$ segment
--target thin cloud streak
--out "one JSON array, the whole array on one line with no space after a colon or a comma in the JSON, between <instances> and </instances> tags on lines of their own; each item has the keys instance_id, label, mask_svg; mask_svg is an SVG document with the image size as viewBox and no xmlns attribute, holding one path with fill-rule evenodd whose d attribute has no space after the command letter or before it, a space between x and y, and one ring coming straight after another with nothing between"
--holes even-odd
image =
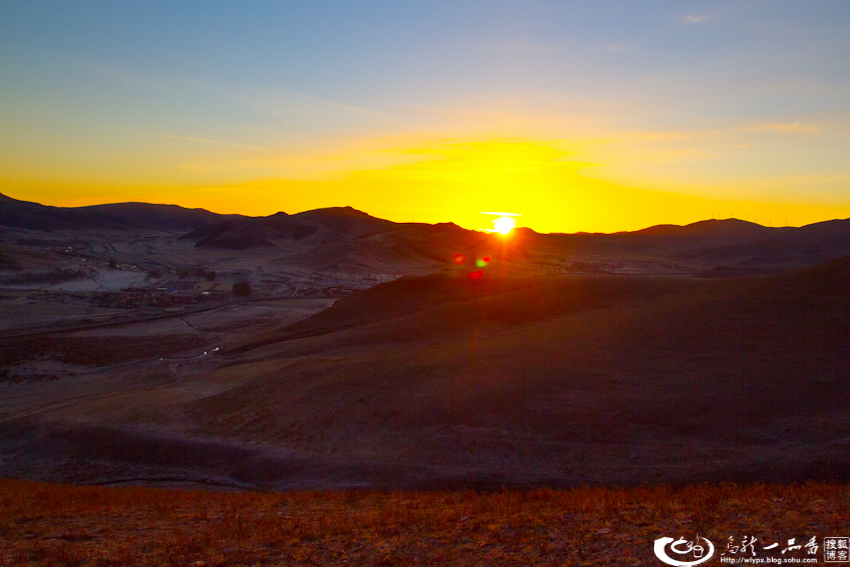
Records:
<instances>
[{"instance_id":1,"label":"thin cloud streak","mask_svg":"<svg viewBox=\"0 0 850 567\"><path fill-rule=\"evenodd\" d=\"M250 85L212 80L204 77L178 73L164 73L152 74L117 68L92 62L59 52L50 52L55 56L80 65L110 77L114 80L169 94L204 94L234 101L280 119L301 118L305 116L345 115L370 119L389 119L393 116L382 112L327 100L319 97L293 90L274 87Z\"/></svg>"},{"instance_id":2,"label":"thin cloud streak","mask_svg":"<svg viewBox=\"0 0 850 567\"><path fill-rule=\"evenodd\" d=\"M710 20L712 16L706 15L686 15L682 18L684 22L693 24L696 23L702 23Z\"/></svg>"}]
</instances>

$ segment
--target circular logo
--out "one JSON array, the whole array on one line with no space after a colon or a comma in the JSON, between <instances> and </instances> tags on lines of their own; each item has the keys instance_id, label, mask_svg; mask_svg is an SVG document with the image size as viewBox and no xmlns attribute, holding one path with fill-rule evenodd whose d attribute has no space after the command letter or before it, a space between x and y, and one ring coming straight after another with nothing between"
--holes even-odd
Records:
<instances>
[{"instance_id":1,"label":"circular logo","mask_svg":"<svg viewBox=\"0 0 850 567\"><path fill-rule=\"evenodd\" d=\"M660 538L655 540L654 551L657 557L666 564L681 567L686 566L697 565L706 561L712 557L714 553L714 546L708 539L697 536L694 541L688 541L683 538L674 541L674 538L666 537ZM682 556L689 555L695 559L692 560L680 560L674 559L668 555L667 550L668 543L670 552ZM698 540L702 540L707 544L707 548L700 544Z\"/></svg>"}]
</instances>

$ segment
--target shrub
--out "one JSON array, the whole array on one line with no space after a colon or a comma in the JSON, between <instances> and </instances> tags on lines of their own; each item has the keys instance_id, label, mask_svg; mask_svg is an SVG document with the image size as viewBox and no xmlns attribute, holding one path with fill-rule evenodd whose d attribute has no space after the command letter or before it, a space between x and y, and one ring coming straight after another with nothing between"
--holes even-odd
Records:
<instances>
[{"instance_id":1,"label":"shrub","mask_svg":"<svg viewBox=\"0 0 850 567\"><path fill-rule=\"evenodd\" d=\"M248 296L251 292L251 288L249 283L245 281L239 281L233 285L233 291L232 289L234 295L240 297Z\"/></svg>"}]
</instances>

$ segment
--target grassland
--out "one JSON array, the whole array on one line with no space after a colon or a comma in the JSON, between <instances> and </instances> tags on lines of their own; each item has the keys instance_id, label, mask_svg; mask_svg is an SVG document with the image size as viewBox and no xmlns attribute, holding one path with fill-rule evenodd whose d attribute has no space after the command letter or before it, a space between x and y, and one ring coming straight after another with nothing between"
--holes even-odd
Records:
<instances>
[{"instance_id":1,"label":"grassland","mask_svg":"<svg viewBox=\"0 0 850 567\"><path fill-rule=\"evenodd\" d=\"M703 536L714 540L719 557L729 537L757 536L762 544L850 534L850 486L845 484L660 486L625 489L582 488L567 490L502 491L483 493L468 491L330 491L267 493L219 493L138 488L79 487L0 479L0 565L116 566L121 565L203 566L246 565L488 565L661 565L651 551L656 537Z\"/></svg>"}]
</instances>

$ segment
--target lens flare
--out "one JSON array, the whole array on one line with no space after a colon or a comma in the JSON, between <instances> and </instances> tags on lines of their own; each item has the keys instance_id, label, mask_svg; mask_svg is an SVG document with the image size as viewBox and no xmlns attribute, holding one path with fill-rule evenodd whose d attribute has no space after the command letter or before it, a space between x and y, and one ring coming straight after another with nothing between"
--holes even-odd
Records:
<instances>
[{"instance_id":1,"label":"lens flare","mask_svg":"<svg viewBox=\"0 0 850 567\"><path fill-rule=\"evenodd\" d=\"M479 271L475 271L468 274L468 277L473 280L477 280L481 279L484 273L483 270L477 270Z\"/></svg>"},{"instance_id":2,"label":"lens flare","mask_svg":"<svg viewBox=\"0 0 850 567\"><path fill-rule=\"evenodd\" d=\"M456 254L453 258L453 262L458 265L462 265L466 260L464 255L462 254Z\"/></svg>"}]
</instances>

